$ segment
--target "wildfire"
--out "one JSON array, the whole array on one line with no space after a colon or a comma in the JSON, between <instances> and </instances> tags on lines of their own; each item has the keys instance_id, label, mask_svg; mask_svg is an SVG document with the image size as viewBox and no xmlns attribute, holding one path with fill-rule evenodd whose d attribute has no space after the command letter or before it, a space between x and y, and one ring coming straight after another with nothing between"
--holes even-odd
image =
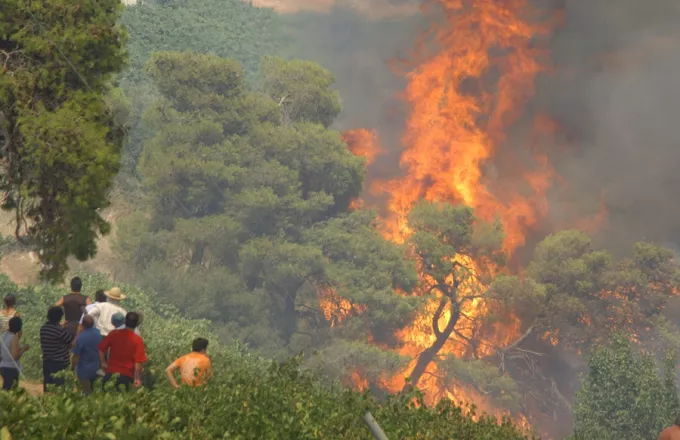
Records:
<instances>
[{"instance_id":1,"label":"wildfire","mask_svg":"<svg viewBox=\"0 0 680 440\"><path fill-rule=\"evenodd\" d=\"M474 207L479 216L488 220L501 217L507 236L504 250L511 252L524 243L526 230L535 224L545 210L545 194L554 173L544 155L533 154L533 168L522 175L525 184L522 192L511 193L503 188L503 198L494 195L485 178L484 168L507 139L504 129L521 117L523 104L534 94L534 79L538 73L549 70L543 60L547 54L533 43L535 36L549 33L550 23L535 24L526 0L509 0L501 2L490 0L440 0L435 2L444 12L446 23L435 27L431 32L440 49L438 53L426 59L407 75L409 82L404 95L411 109L403 142L407 147L401 159L401 165L407 172L405 177L392 181L374 183L372 191L389 193L389 208L392 215L388 222L388 235L399 238L401 226L414 203L421 199L459 202ZM495 84L489 76L494 71L500 75Z\"/></svg>"},{"instance_id":2,"label":"wildfire","mask_svg":"<svg viewBox=\"0 0 680 440\"><path fill-rule=\"evenodd\" d=\"M377 135L374 131L370 131L365 129L355 129L351 130L348 130L342 133L342 140L348 145L348 149L355 155L365 157L367 166L374 162L375 158L379 155L384 152L378 141Z\"/></svg>"},{"instance_id":3,"label":"wildfire","mask_svg":"<svg viewBox=\"0 0 680 440\"><path fill-rule=\"evenodd\" d=\"M505 130L522 115L524 104L534 95L534 80L539 73L547 71L546 52L535 44L535 38L550 32L552 23L538 20L526 0L511 0L500 2L493 0L439 0L433 5L442 9L445 20L430 31L439 50L432 56L427 57L409 73L405 97L411 108L403 141L406 147L400 162L407 175L393 181L373 183L372 192L387 193L390 216L386 220L385 235L396 241L403 241L409 232L405 217L419 199L464 203L475 208L478 217L490 221L500 217L506 234L504 249L509 255L525 242L525 234L547 211L546 193L556 176L545 154L541 152L538 143L555 131L555 125L544 114L537 118L523 158L503 154L503 161L511 166L510 174L515 185L493 188L493 171L509 173L507 169L493 170L493 159L509 141ZM521 323L513 316L495 324L485 337L487 344L480 343L473 349L462 341L480 340L479 327L473 320L488 313L489 306L480 298L467 303L464 315L473 318L459 320L454 333L439 352L439 356L450 354L460 357L481 357L492 354L495 347L503 347L513 342L519 335ZM390 390L398 391L415 367L417 357L436 339L430 322L439 302L434 298L412 324L398 335L403 343L401 351L414 359L403 374L385 382ZM472 401L491 410L485 399L460 383L441 381L434 362L429 365L418 385L432 402L444 396ZM486 286L463 286L462 295L483 291ZM465 261L468 267L476 268L479 262ZM446 311L439 320L447 322L449 318Z\"/></svg>"},{"instance_id":4,"label":"wildfire","mask_svg":"<svg viewBox=\"0 0 680 440\"><path fill-rule=\"evenodd\" d=\"M421 58L407 74L408 83L404 95L410 109L403 141L405 148L400 161L405 176L389 181L372 182L371 190L375 195L386 194L388 215L384 220L384 235L394 241L403 242L410 233L406 218L413 205L421 199L462 203L472 207L480 218L487 221L501 220L505 231L504 251L510 255L525 242L527 233L547 212L547 191L558 178L541 146L558 128L545 114L536 117L521 154L512 154L506 147L512 144L517 152L517 141L508 134L508 128L519 120L528 101L534 94L534 83L538 74L549 70L547 53L536 40L550 33L555 22L542 20L527 0L431 0L427 7L439 8L438 20L428 35L428 41L436 46L435 54L421 54ZM477 296L487 288L474 276L467 285L460 285L458 296L474 295L474 299L465 302L455 330L438 351L436 360L448 355L468 359L486 357L515 341L520 335L521 321L510 315L483 330L475 318L490 314L493 306ZM419 357L438 339L432 328L433 317L439 316L440 329L451 319L450 311L442 308L442 293L435 290L434 296L410 325L397 335L401 343L400 352L413 360L399 376L385 378L382 385L390 391L400 391L417 366ZM492 414L501 414L485 396L472 386L444 376L435 362L429 362L417 385L425 393L426 401L434 402L443 397L475 403L482 410ZM365 155L371 161L377 148L373 138L362 132L346 138L355 154ZM459 262L471 270L485 269L494 273L494 268L480 267L488 264L459 255ZM428 277L421 275L422 287L428 287ZM558 335L544 335L549 339L556 339Z\"/></svg>"},{"instance_id":5,"label":"wildfire","mask_svg":"<svg viewBox=\"0 0 680 440\"><path fill-rule=\"evenodd\" d=\"M319 301L321 310L326 320L330 323L331 327L334 327L353 314L360 314L365 310L365 306L358 305L354 305L349 301L341 297L333 290L329 288L322 288Z\"/></svg>"}]
</instances>

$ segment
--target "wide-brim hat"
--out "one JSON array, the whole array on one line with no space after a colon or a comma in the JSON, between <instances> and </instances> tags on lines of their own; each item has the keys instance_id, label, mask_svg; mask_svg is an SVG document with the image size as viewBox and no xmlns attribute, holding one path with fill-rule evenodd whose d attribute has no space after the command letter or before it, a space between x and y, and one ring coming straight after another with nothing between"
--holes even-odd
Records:
<instances>
[{"instance_id":1,"label":"wide-brim hat","mask_svg":"<svg viewBox=\"0 0 680 440\"><path fill-rule=\"evenodd\" d=\"M122 300L126 298L126 295L124 295L119 287L113 287L113 288L103 293L109 298L115 300Z\"/></svg>"}]
</instances>

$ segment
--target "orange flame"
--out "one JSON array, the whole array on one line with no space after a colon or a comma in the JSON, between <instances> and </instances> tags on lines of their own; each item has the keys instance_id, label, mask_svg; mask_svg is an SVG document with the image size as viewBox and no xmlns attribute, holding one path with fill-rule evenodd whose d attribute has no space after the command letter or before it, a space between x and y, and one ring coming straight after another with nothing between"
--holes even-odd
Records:
<instances>
[{"instance_id":1,"label":"orange flame","mask_svg":"<svg viewBox=\"0 0 680 440\"><path fill-rule=\"evenodd\" d=\"M504 249L509 255L525 243L526 233L548 212L547 193L557 175L539 146L556 131L555 123L542 114L534 122L533 133L521 158L502 150L511 140L505 132L522 116L524 104L534 95L534 82L537 75L548 70L545 51L535 44L535 37L550 33L553 22L541 22L533 13L527 0L438 0L433 3L440 8L446 21L431 30L438 52L424 60L409 73L405 97L411 108L403 141L406 146L400 162L406 173L404 177L386 182L374 182L370 190L375 193L387 193L389 215L385 220L385 236L401 243L410 233L405 217L419 199L462 203L473 207L480 218L490 221L500 217L506 234ZM495 348L507 346L520 336L521 322L514 315L496 323L482 336L479 324L474 318L488 315L490 305L480 298L466 303L465 315L472 319L458 321L455 333L438 354L452 354L458 357L493 355ZM398 334L402 344L400 352L414 359L402 374L385 380L384 386L392 391L399 391L417 363L417 356L435 340L431 322L439 301L433 299L406 329ZM503 414L470 385L445 379L439 375L436 363L431 363L418 384L427 401L433 402L443 397L473 402L489 414ZM503 181L512 183L499 188L493 188L494 173L504 172ZM485 285L464 287L463 295L485 290ZM472 351L464 339L487 340ZM467 260L463 263L475 269L482 263ZM492 161L502 153L502 164ZM441 319L448 320L446 313Z\"/></svg>"},{"instance_id":2,"label":"orange flame","mask_svg":"<svg viewBox=\"0 0 680 440\"><path fill-rule=\"evenodd\" d=\"M534 80L537 74L549 69L542 61L546 54L533 43L535 36L549 33L550 23L531 24L524 16L531 13L526 0L509 0L501 2L493 0L438 0L447 20L446 26L435 27L432 33L442 49L409 73L405 97L411 108L404 141L407 147L401 159L401 166L408 172L405 177L394 181L373 183L373 192L389 192L389 207L392 214L387 226L389 236L398 237L406 215L415 202L421 198L464 203L474 208L481 218L491 220L498 216L503 222L506 234L505 250L510 253L525 242L524 233L546 212L545 194L554 174L545 156L533 156L534 169L523 175L525 189L531 196L503 191L503 200L493 194L486 181L483 168L507 139L504 129L522 115L522 106L534 93ZM501 72L499 79L492 85L488 75L493 71Z\"/></svg>"},{"instance_id":3,"label":"orange flame","mask_svg":"<svg viewBox=\"0 0 680 440\"><path fill-rule=\"evenodd\" d=\"M349 317L355 314L359 314L365 311L366 307L362 305L354 305L349 301L341 297L333 290L329 288L321 288L319 301L320 307L325 319L330 323L331 327L335 327Z\"/></svg>"},{"instance_id":4,"label":"orange flame","mask_svg":"<svg viewBox=\"0 0 680 440\"><path fill-rule=\"evenodd\" d=\"M366 166L370 165L375 159L379 155L384 152L378 141L377 133L364 129L353 129L342 132L342 140L348 145L348 149L355 155L365 157L366 159Z\"/></svg>"}]
</instances>

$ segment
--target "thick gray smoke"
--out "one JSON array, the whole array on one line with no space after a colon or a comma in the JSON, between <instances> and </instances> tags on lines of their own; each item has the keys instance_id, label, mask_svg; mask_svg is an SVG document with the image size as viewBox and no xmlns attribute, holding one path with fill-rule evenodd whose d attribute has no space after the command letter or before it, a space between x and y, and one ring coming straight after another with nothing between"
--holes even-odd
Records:
<instances>
[{"instance_id":1,"label":"thick gray smoke","mask_svg":"<svg viewBox=\"0 0 680 440\"><path fill-rule=\"evenodd\" d=\"M566 183L551 194L551 213L544 230L538 232L538 237L552 228L574 226L574 220L597 214L603 194L609 216L597 235L613 250L628 250L631 242L644 239L672 244L680 231L680 198L674 192L680 185L680 122L677 109L680 105L680 49L680 4L675 0L541 0L541 7L564 8L565 20L549 43L557 73L539 79L535 101L530 104L525 124L539 108L551 115L562 128L561 146L553 149L552 161ZM295 56L314 59L334 72L345 106L337 128L377 128L389 153L377 162L369 177L386 178L397 175L401 136L404 126L404 110L397 97L405 82L390 71L387 60L408 56L426 21L421 16L375 21L365 20L358 14L345 9L338 9L328 14L299 14L292 19L297 30L305 29L295 45Z\"/></svg>"},{"instance_id":2,"label":"thick gray smoke","mask_svg":"<svg viewBox=\"0 0 680 440\"><path fill-rule=\"evenodd\" d=\"M566 23L555 35L552 45L553 57L558 69L558 77L545 79L539 88L538 99L558 121L568 135L572 149L558 159L558 169L569 184L571 197L591 209L594 205L592 198L603 191L610 219L603 229L607 244L618 249L629 246L631 241L643 239L665 242L675 242L680 226L680 198L676 192L680 184L680 136L678 110L680 106L680 30L677 24L680 17L680 3L674 0L656 0L644 2L633 0L577 0L566 2Z\"/></svg>"}]
</instances>

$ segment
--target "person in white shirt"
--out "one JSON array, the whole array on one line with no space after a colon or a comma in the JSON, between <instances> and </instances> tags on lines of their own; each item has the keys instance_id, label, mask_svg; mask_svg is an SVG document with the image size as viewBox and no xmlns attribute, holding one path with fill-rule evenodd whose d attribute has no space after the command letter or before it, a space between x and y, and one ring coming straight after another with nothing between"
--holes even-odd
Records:
<instances>
[{"instance_id":1,"label":"person in white shirt","mask_svg":"<svg viewBox=\"0 0 680 440\"><path fill-rule=\"evenodd\" d=\"M88 314L96 320L96 326L100 331L101 335L104 337L117 328L112 323L112 316L117 313L127 314L127 312L120 304L126 297L121 291L120 287L113 287L111 290L103 292L107 298L106 302L97 304Z\"/></svg>"},{"instance_id":2,"label":"person in white shirt","mask_svg":"<svg viewBox=\"0 0 680 440\"><path fill-rule=\"evenodd\" d=\"M104 291L100 289L96 291L95 296L95 302L85 307L85 311L82 317L81 317L79 325L82 326L83 319L85 315L89 315L96 305L107 302L107 298ZM95 325L96 327L97 320L95 317Z\"/></svg>"}]
</instances>

